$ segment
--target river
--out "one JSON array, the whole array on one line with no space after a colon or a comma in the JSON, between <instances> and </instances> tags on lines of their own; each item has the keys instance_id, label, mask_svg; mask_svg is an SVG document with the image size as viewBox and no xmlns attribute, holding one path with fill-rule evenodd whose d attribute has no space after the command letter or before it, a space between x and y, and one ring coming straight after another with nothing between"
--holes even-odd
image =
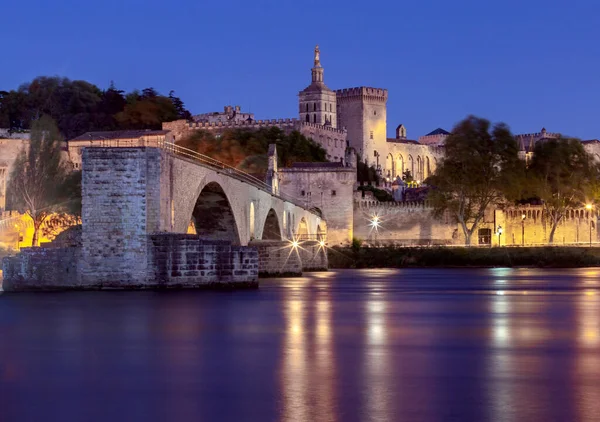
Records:
<instances>
[{"instance_id":1,"label":"river","mask_svg":"<svg viewBox=\"0 0 600 422\"><path fill-rule=\"evenodd\" d=\"M478 421L598 421L600 417L600 269L440 269L350 270L308 274L302 278L262 279L260 290L229 292L183 291L163 292L88 292L4 294L0 296L0 421L10 421Z\"/></svg>"}]
</instances>

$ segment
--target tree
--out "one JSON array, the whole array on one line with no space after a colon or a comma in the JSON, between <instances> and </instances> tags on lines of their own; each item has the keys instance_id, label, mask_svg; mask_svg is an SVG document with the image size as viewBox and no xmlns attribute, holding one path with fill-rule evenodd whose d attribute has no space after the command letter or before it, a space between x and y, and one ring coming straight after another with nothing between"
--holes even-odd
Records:
<instances>
[{"instance_id":1,"label":"tree","mask_svg":"<svg viewBox=\"0 0 600 422\"><path fill-rule=\"evenodd\" d=\"M542 201L545 216L551 225L548 243L553 243L555 231L558 225L566 215L568 209L579 207L593 200L598 194L598 168L591 155L587 153L579 140L560 138L541 141L535 145L533 157L527 172L530 190L530 194L538 198Z\"/></svg>"},{"instance_id":2,"label":"tree","mask_svg":"<svg viewBox=\"0 0 600 422\"><path fill-rule=\"evenodd\" d=\"M414 180L410 170L406 170L403 174L402 172L402 180L407 183L413 182Z\"/></svg>"},{"instance_id":3,"label":"tree","mask_svg":"<svg viewBox=\"0 0 600 422\"><path fill-rule=\"evenodd\" d=\"M12 202L16 209L32 217L34 229L32 245L38 246L39 229L47 218L54 212L62 212L69 209L69 195L73 195L74 186L77 182L77 175L67 175L67 171L61 160L61 146L62 142L57 125L49 116L43 116L32 124L31 137L29 149L22 151L15 161L8 186Z\"/></svg>"},{"instance_id":4,"label":"tree","mask_svg":"<svg viewBox=\"0 0 600 422\"><path fill-rule=\"evenodd\" d=\"M169 98L173 104L177 113L179 119L182 119L191 120L192 116L190 112L186 109L182 100L178 97L174 95L174 91L172 89L169 93Z\"/></svg>"},{"instance_id":5,"label":"tree","mask_svg":"<svg viewBox=\"0 0 600 422\"><path fill-rule=\"evenodd\" d=\"M176 143L181 146L192 150L259 177L263 177L267 170L267 156L269 144L276 143L280 166L288 167L295 162L327 162L326 151L311 139L305 137L297 131L287 134L279 128L260 129L255 131L241 130L226 130L216 136L212 132L202 131L195 131L187 137Z\"/></svg>"},{"instance_id":6,"label":"tree","mask_svg":"<svg viewBox=\"0 0 600 422\"><path fill-rule=\"evenodd\" d=\"M45 115L52 117L56 122L61 134L68 140L87 131L98 131L124 129L161 129L162 122L192 117L185 108L182 100L174 95L172 91L169 97L160 95L154 88L147 88L140 92L135 90L127 94L116 88L112 81L107 90L101 90L95 85L82 80L71 80L61 77L46 77L42 76L20 86L17 90L0 91L0 127L8 127L13 130L23 130L30 129L30 123Z\"/></svg>"},{"instance_id":7,"label":"tree","mask_svg":"<svg viewBox=\"0 0 600 422\"><path fill-rule=\"evenodd\" d=\"M483 218L489 205L502 202L506 181L512 178L510 174L518 165L518 145L505 124L497 124L490 130L490 121L472 116L469 116L455 127L445 142L446 155L428 182L433 187L428 196L433 206L435 215L439 217L445 212L450 212L456 219L462 228L466 244L470 245L472 235Z\"/></svg>"},{"instance_id":8,"label":"tree","mask_svg":"<svg viewBox=\"0 0 600 422\"><path fill-rule=\"evenodd\" d=\"M374 165L369 166L367 162L362 160L358 154L357 157L357 181L362 184L365 183L370 184L374 182L379 187L380 179L377 170Z\"/></svg>"}]
</instances>

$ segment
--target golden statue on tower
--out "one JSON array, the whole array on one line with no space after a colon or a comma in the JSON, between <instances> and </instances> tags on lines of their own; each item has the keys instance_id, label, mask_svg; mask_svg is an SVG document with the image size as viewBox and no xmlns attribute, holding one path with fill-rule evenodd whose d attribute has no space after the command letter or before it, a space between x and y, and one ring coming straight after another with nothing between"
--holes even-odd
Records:
<instances>
[{"instance_id":1,"label":"golden statue on tower","mask_svg":"<svg viewBox=\"0 0 600 422\"><path fill-rule=\"evenodd\" d=\"M314 66L316 67L320 67L320 52L319 47L317 44L314 51Z\"/></svg>"}]
</instances>

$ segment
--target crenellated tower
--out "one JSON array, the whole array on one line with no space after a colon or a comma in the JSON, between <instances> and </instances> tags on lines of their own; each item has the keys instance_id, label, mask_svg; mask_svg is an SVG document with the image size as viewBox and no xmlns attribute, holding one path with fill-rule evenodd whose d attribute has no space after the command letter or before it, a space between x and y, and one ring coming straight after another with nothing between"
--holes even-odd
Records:
<instances>
[{"instance_id":1,"label":"crenellated tower","mask_svg":"<svg viewBox=\"0 0 600 422\"><path fill-rule=\"evenodd\" d=\"M312 123L337 128L337 111L336 96L335 92L328 88L324 82L324 70L320 61L320 52L318 44L314 51L314 65L311 71L312 75L312 81L310 85L299 93L299 115L302 122Z\"/></svg>"},{"instance_id":2,"label":"crenellated tower","mask_svg":"<svg viewBox=\"0 0 600 422\"><path fill-rule=\"evenodd\" d=\"M384 167L387 153L386 117L388 92L386 89L367 87L352 88L337 90L338 120L338 127L343 127L347 129L347 138L349 146L354 148L363 162Z\"/></svg>"}]
</instances>

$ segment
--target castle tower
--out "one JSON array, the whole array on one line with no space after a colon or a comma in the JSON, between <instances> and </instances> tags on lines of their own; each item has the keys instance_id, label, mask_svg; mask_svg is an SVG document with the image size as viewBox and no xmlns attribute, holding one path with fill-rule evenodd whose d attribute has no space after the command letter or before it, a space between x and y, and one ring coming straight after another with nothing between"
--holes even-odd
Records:
<instances>
[{"instance_id":1,"label":"castle tower","mask_svg":"<svg viewBox=\"0 0 600 422\"><path fill-rule=\"evenodd\" d=\"M302 122L314 123L320 125L325 125L337 128L337 113L336 94L324 84L324 78L323 76L324 70L320 62L320 51L317 45L314 51L314 66L312 69L312 81L309 86L299 93L299 115Z\"/></svg>"},{"instance_id":2,"label":"castle tower","mask_svg":"<svg viewBox=\"0 0 600 422\"><path fill-rule=\"evenodd\" d=\"M349 146L354 148L362 161L367 163L384 167L387 153L387 124L386 119L388 91L384 89L365 87L336 90L338 109L338 127L345 127L347 131L347 137Z\"/></svg>"}]
</instances>

